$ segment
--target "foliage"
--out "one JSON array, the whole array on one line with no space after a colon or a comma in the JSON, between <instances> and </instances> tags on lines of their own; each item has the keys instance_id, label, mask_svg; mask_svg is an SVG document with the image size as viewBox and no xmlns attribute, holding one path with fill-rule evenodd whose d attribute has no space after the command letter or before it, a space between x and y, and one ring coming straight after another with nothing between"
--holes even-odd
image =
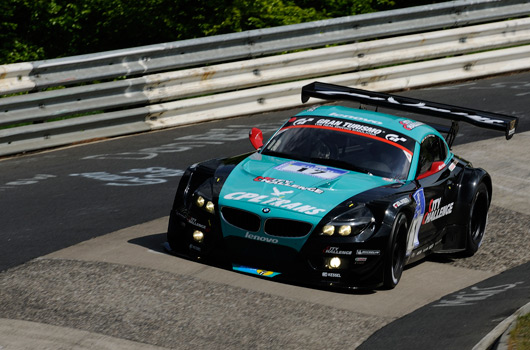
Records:
<instances>
[{"instance_id":1,"label":"foliage","mask_svg":"<svg viewBox=\"0 0 530 350\"><path fill-rule=\"evenodd\" d=\"M0 64L55 58L194 38L305 22L383 10L432 2L425 0L407 1L406 6L404 0L134 0L1 0L0 5Z\"/></svg>"},{"instance_id":2,"label":"foliage","mask_svg":"<svg viewBox=\"0 0 530 350\"><path fill-rule=\"evenodd\" d=\"M530 350L530 314L518 317L516 325L510 334L508 345L508 349L526 350Z\"/></svg>"}]
</instances>

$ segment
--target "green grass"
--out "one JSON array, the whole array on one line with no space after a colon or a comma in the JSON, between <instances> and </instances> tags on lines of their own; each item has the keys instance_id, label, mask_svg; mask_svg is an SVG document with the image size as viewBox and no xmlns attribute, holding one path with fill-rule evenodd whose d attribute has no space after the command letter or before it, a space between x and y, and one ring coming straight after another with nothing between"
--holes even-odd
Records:
<instances>
[{"instance_id":1,"label":"green grass","mask_svg":"<svg viewBox=\"0 0 530 350\"><path fill-rule=\"evenodd\" d=\"M508 344L508 350L530 350L530 314L524 315L526 316L521 316L517 319L517 323L514 329L510 332L510 336Z\"/></svg>"}]
</instances>

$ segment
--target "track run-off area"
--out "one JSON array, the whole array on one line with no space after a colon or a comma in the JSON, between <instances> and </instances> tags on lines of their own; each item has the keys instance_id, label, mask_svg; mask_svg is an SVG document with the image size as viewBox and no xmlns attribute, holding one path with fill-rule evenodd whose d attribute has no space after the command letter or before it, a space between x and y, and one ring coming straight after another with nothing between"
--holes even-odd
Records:
<instances>
[{"instance_id":1,"label":"track run-off area","mask_svg":"<svg viewBox=\"0 0 530 350\"><path fill-rule=\"evenodd\" d=\"M345 292L279 283L222 269L170 255L163 248L169 212L178 181L188 165L211 158L239 154L253 149L247 138L250 127L259 126L268 137L287 118L303 108L212 122L0 159L0 349L363 349L406 348L471 349L507 317L530 300L530 72L396 93L434 101L519 116L518 133L508 142L501 134L462 125L453 152L490 172L493 180L493 198L486 237L478 253L467 259L432 257L408 267L395 290Z\"/></svg>"}]
</instances>

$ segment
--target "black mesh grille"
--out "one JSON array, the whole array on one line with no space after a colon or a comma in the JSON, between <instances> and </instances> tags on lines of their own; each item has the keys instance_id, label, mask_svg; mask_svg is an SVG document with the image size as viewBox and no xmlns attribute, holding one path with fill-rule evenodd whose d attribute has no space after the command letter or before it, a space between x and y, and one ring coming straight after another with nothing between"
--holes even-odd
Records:
<instances>
[{"instance_id":1,"label":"black mesh grille","mask_svg":"<svg viewBox=\"0 0 530 350\"><path fill-rule=\"evenodd\" d=\"M242 265L284 273L295 270L298 275L305 268L307 268L307 264L297 251L292 248L276 244L261 242L239 237L229 236L225 240L230 256L232 262Z\"/></svg>"},{"instance_id":2,"label":"black mesh grille","mask_svg":"<svg viewBox=\"0 0 530 350\"><path fill-rule=\"evenodd\" d=\"M222 213L223 217L228 223L241 229L253 232L257 232L260 227L260 218L258 215L242 210L229 207L222 207Z\"/></svg>"},{"instance_id":3,"label":"black mesh grille","mask_svg":"<svg viewBox=\"0 0 530 350\"><path fill-rule=\"evenodd\" d=\"M266 220L265 225L264 231L268 234L273 236L288 237L302 237L306 235L311 231L312 225L306 222L284 219L271 218Z\"/></svg>"}]
</instances>

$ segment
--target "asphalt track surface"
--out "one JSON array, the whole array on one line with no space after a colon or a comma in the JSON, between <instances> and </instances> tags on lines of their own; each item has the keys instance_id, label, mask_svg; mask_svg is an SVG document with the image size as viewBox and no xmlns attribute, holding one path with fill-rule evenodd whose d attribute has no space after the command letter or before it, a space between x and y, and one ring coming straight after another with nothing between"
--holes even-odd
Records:
<instances>
[{"instance_id":1,"label":"asphalt track surface","mask_svg":"<svg viewBox=\"0 0 530 350\"><path fill-rule=\"evenodd\" d=\"M178 128L7 159L0 161L0 209L2 226L0 230L0 349L45 348L96 348L105 344L118 348L271 348L309 349L355 347L374 349L399 344L404 348L437 348L468 349L501 319L529 301L528 230L529 174L528 159L530 120L529 115L530 73L512 75L406 92L401 94L440 102L484 109L520 117L519 135L506 143L497 133L462 127L455 149L467 159L480 161L493 175L496 193L490 216L490 240L481 248L485 253L463 261L425 261L406 270L402 281L396 290L371 293L345 293L281 284L218 269L165 254L162 246L169 210L179 178L186 166L198 161L252 150L247 138L249 128L258 125L269 135L283 121L300 109ZM468 305L458 302L467 298L478 299ZM506 229L520 240L506 238ZM435 306L445 300L450 306Z\"/></svg>"}]
</instances>

